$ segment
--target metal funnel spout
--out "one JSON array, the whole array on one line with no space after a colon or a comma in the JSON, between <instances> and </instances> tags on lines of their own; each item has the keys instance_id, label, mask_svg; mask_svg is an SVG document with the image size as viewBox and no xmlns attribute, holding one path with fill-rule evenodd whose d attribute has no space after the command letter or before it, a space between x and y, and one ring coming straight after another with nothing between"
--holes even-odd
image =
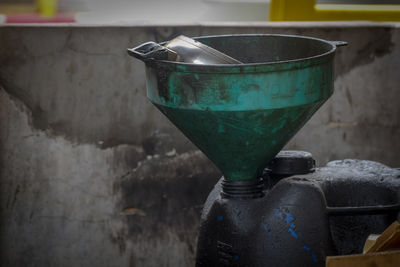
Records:
<instances>
[{"instance_id":1,"label":"metal funnel spout","mask_svg":"<svg viewBox=\"0 0 400 267\"><path fill-rule=\"evenodd\" d=\"M196 38L197 40L245 63L236 65L200 65L175 62L151 60L146 61L146 73L148 98L201 150L218 166L227 180L246 180L258 178L267 164L330 96L333 91L333 58L337 43L307 37L280 35L236 35L232 36L216 36Z\"/></svg>"}]
</instances>

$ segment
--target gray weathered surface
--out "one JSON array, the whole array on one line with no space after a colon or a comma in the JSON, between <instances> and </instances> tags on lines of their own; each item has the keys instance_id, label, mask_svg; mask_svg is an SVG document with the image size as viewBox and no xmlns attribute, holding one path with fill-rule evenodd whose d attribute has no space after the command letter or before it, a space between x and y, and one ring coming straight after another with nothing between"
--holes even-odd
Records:
<instances>
[{"instance_id":1,"label":"gray weathered surface","mask_svg":"<svg viewBox=\"0 0 400 267\"><path fill-rule=\"evenodd\" d=\"M1 266L189 266L193 264L201 206L219 175L218 170L146 100L144 70L142 63L127 56L125 49L150 40L160 41L167 40L178 34L193 36L230 33L282 33L308 35L326 39L349 41L349 46L338 50L334 95L296 136L289 144L287 148L309 150L321 165L331 160L345 158L358 158L378 161L393 167L400 167L400 107L398 66L400 62L400 31L397 24L326 24L318 26L312 23L294 24L221 25L108 27L43 27L5 26L0 28L0 247Z\"/></svg>"}]
</instances>

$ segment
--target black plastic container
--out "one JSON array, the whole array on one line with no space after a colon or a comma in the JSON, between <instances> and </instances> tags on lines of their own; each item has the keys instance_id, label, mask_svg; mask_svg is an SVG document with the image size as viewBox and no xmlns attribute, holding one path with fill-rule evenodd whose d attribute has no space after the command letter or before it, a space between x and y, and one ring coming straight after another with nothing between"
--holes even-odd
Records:
<instances>
[{"instance_id":1,"label":"black plastic container","mask_svg":"<svg viewBox=\"0 0 400 267\"><path fill-rule=\"evenodd\" d=\"M226 188L222 177L210 194L204 206L197 251L196 266L325 266L325 258L329 255L360 253L367 236L372 233L380 233L395 220L398 219L400 206L400 171L375 162L354 160L335 161L322 168L314 168L311 160L309 164L302 164L309 167L308 174L285 176L268 170L264 178L266 182L261 195L254 185L250 185L250 189L246 191L241 183L239 193L235 195L234 185L229 185L229 194L225 194ZM267 180L280 181L270 189ZM279 162L287 169L285 162ZM292 164L298 170L299 165Z\"/></svg>"}]
</instances>

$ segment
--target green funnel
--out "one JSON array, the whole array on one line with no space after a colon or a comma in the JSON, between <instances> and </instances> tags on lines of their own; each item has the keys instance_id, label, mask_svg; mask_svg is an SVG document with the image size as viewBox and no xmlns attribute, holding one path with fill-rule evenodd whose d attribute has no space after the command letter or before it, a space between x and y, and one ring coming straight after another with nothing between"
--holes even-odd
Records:
<instances>
[{"instance_id":1,"label":"green funnel","mask_svg":"<svg viewBox=\"0 0 400 267\"><path fill-rule=\"evenodd\" d=\"M202 151L218 166L227 180L247 180L259 177L266 165L329 97L333 91L333 59L336 46L344 43L305 37L281 35L232 35L194 38L246 64L234 65L202 65L154 60L145 60L148 98Z\"/></svg>"}]
</instances>

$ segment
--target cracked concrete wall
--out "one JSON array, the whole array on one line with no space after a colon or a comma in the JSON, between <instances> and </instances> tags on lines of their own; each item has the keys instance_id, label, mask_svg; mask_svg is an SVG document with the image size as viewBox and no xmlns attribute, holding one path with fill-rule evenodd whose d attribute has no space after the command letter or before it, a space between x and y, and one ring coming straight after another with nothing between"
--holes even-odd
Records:
<instances>
[{"instance_id":1,"label":"cracked concrete wall","mask_svg":"<svg viewBox=\"0 0 400 267\"><path fill-rule=\"evenodd\" d=\"M145 99L144 64L126 55L125 49L150 40L163 41L179 34L192 36L235 33L279 33L309 35L327 39L348 41L350 46L338 49L336 61L335 94L288 144L287 148L310 150L320 165L334 159L355 158L379 161L393 167L400 167L400 144L397 140L400 133L399 77L397 68L400 62L400 37L399 24L342 23L338 24L291 23L279 24L255 24L164 26L78 27L59 26L55 27L0 26L0 266L192 266L194 261L197 233L202 203L221 174L214 165L200 152Z\"/></svg>"}]
</instances>

